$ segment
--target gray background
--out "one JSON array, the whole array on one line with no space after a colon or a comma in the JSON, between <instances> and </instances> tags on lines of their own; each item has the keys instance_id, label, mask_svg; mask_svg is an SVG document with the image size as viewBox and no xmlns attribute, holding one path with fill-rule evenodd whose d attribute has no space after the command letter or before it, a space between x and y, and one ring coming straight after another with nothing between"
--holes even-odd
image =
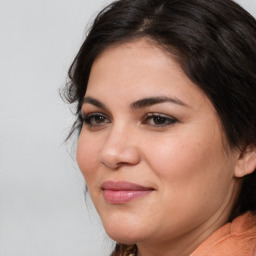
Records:
<instances>
[{"instance_id":1,"label":"gray background","mask_svg":"<svg viewBox=\"0 0 256 256\"><path fill-rule=\"evenodd\" d=\"M91 0L0 0L0 152L0 256L104 256L109 254L112 243L105 234L101 226L100 221L88 199L85 204L84 195L84 182L74 160L68 152L67 148L72 148L72 145L64 145L63 141L68 132L73 119L67 105L63 103L58 94L58 90L65 82L67 71L71 62L83 40L86 26L103 6L111 1ZM239 2L252 14L256 17L256 0L240 0Z\"/></svg>"}]
</instances>

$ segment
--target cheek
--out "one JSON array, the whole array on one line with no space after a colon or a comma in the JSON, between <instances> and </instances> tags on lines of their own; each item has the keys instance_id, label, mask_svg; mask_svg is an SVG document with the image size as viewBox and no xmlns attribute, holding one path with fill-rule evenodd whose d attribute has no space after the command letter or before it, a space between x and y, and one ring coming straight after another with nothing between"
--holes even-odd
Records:
<instances>
[{"instance_id":1,"label":"cheek","mask_svg":"<svg viewBox=\"0 0 256 256\"><path fill-rule=\"evenodd\" d=\"M180 203L183 200L191 202L199 199L206 202L214 195L217 201L219 199L225 194L232 179L232 164L223 152L221 137L219 136L213 140L212 137L207 135L198 137L194 136L183 136L177 136L165 140L157 145L145 148L151 166L160 181L159 187L166 196L175 195L172 199L179 198Z\"/></svg>"},{"instance_id":2,"label":"cheek","mask_svg":"<svg viewBox=\"0 0 256 256\"><path fill-rule=\"evenodd\" d=\"M78 140L76 156L77 162L80 169L85 179L88 186L90 185L90 181L94 176L96 168L97 170L98 160L97 156L99 149L100 148L96 145L100 145L95 140L91 141L89 136L85 136L81 131L81 133Z\"/></svg>"},{"instance_id":3,"label":"cheek","mask_svg":"<svg viewBox=\"0 0 256 256\"><path fill-rule=\"evenodd\" d=\"M175 136L166 137L161 140L151 140L152 144L145 147L144 150L145 154L147 157L147 161L151 163L152 167L156 172L160 176L166 176L166 178L170 177L171 180L173 176L177 176L181 177L183 176L195 174L196 168L198 173L198 171L203 168L202 164L207 161L208 156L211 156L213 152L209 152L209 149L202 145L200 141L190 136L178 136L176 133ZM153 142L156 141L156 143Z\"/></svg>"}]
</instances>

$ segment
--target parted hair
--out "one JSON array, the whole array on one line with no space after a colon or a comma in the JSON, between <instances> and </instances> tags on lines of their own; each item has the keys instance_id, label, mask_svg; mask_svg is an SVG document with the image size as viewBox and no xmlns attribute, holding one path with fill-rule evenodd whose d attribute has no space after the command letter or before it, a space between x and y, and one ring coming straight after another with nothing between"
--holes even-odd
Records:
<instances>
[{"instance_id":1,"label":"parted hair","mask_svg":"<svg viewBox=\"0 0 256 256\"><path fill-rule=\"evenodd\" d=\"M82 124L80 113L83 98L85 94L92 65L96 58L110 47L142 38L147 38L173 56L183 71L192 82L202 89L214 106L219 116L228 146L242 150L249 145L256 145L256 21L252 16L236 3L230 0L119 0L112 3L101 11L95 19L88 32L87 36L69 70L69 79L63 91L65 97L69 103L76 103L76 114L77 118L70 133L70 135L76 130L80 132ZM256 171L244 178L242 189L233 213L230 219L248 210L256 211ZM120 251L125 251L125 247L118 245L113 255L125 255Z\"/></svg>"}]
</instances>

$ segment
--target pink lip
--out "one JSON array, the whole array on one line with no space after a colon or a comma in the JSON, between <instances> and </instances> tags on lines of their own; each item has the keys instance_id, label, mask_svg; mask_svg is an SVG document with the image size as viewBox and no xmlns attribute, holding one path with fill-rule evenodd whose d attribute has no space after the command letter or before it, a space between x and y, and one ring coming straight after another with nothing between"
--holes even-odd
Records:
<instances>
[{"instance_id":1,"label":"pink lip","mask_svg":"<svg viewBox=\"0 0 256 256\"><path fill-rule=\"evenodd\" d=\"M115 204L121 204L126 203L134 199L148 194L155 190L154 189L150 187L146 187L136 184L128 182L120 181L117 182L113 181L107 181L102 184L103 195L105 199L108 203Z\"/></svg>"}]
</instances>

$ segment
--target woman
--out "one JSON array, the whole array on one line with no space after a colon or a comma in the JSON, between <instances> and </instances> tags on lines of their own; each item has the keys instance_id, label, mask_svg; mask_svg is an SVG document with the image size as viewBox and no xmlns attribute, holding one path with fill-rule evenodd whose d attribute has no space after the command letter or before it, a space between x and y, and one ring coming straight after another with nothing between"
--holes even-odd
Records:
<instances>
[{"instance_id":1,"label":"woman","mask_svg":"<svg viewBox=\"0 0 256 256\"><path fill-rule=\"evenodd\" d=\"M244 255L254 255L256 246L256 219L255 215L256 203L256 110L256 20L231 0L119 0L107 7L98 15L69 72L70 81L66 88L66 96L71 103L77 102L77 118L73 131L78 129L79 133L77 152L77 161L86 181L90 194L107 233L117 244L113 255L161 256Z\"/></svg>"}]
</instances>

